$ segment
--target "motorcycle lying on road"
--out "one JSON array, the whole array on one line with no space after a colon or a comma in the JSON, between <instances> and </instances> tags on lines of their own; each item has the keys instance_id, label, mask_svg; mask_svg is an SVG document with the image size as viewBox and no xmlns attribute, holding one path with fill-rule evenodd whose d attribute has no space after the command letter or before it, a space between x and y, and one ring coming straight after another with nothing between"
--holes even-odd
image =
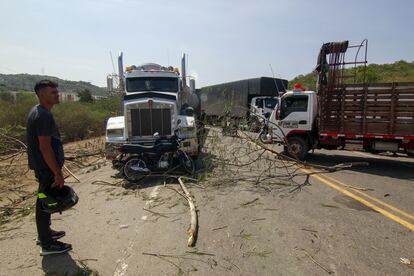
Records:
<instances>
[{"instance_id":1,"label":"motorcycle lying on road","mask_svg":"<svg viewBox=\"0 0 414 276\"><path fill-rule=\"evenodd\" d=\"M180 149L180 146L182 139L178 137L178 130L175 130L173 136L169 138L165 137L162 137L157 138L154 144L150 146L135 144L125 144L120 148L121 154L118 161L124 176L128 180L134 182L141 180L153 173L160 172L164 174L171 171L174 171L179 168L183 168L185 172L191 175L195 174L195 165L194 161L187 153ZM158 132L153 136L158 137Z\"/></svg>"}]
</instances>

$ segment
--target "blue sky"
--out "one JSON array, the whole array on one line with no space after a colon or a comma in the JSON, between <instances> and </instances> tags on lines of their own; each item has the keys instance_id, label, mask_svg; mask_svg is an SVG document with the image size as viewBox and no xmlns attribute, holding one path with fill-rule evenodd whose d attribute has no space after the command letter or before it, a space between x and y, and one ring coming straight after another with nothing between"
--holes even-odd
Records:
<instances>
[{"instance_id":1,"label":"blue sky","mask_svg":"<svg viewBox=\"0 0 414 276\"><path fill-rule=\"evenodd\" d=\"M17 73L46 74L69 80L84 80L104 87L106 75L113 72L110 56L110 50L115 58L120 50L124 51L124 65L154 62L166 65L179 66L181 53L186 52L189 56L189 73L197 78L197 87L246 78L271 75L270 63L277 77L291 79L297 75L309 73L314 67L319 49L323 42L349 40L352 44L359 43L365 38L369 39L368 56L369 63L388 63L403 59L414 61L414 0L377 1L303 0L246 1L222 0L199 1L135 0L75 0L71 1L45 0L41 1L29 0L10 1L0 0L0 73L11 74Z\"/></svg>"}]
</instances>

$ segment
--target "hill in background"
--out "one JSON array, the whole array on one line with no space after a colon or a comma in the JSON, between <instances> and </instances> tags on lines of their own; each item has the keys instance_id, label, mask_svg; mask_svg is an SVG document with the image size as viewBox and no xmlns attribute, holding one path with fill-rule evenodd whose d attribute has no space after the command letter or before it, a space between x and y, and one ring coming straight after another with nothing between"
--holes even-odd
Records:
<instances>
[{"instance_id":1,"label":"hill in background","mask_svg":"<svg viewBox=\"0 0 414 276\"><path fill-rule=\"evenodd\" d=\"M384 64L380 65L376 64L371 64L367 66L366 73L366 83L378 83L401 82L414 82L414 62L409 62L402 60L391 64ZM289 89L292 89L295 83L299 83L308 90L315 90L316 86L317 74L314 72L303 75L299 75L289 82ZM356 83L363 83L363 66L357 67L356 79ZM346 69L345 75L354 75L354 68Z\"/></svg>"},{"instance_id":2,"label":"hill in background","mask_svg":"<svg viewBox=\"0 0 414 276\"><path fill-rule=\"evenodd\" d=\"M64 93L67 92L76 93L83 90L88 89L92 95L99 96L107 96L107 92L105 88L100 87L90 84L92 83L81 81L75 81L63 80L56 77L42 75L20 74L0 74L0 92L12 92L17 91L21 92L28 91L33 91L33 88L36 82L43 79L49 79L58 83L59 85L59 90Z\"/></svg>"},{"instance_id":3,"label":"hill in background","mask_svg":"<svg viewBox=\"0 0 414 276\"><path fill-rule=\"evenodd\" d=\"M33 91L34 84L39 80L47 78L57 82L62 93L69 92L75 93L87 89L94 95L99 96L107 96L107 92L105 88L99 87L83 81L69 81L50 76L46 76L25 74L0 74L0 92L25 91ZM414 82L414 62L409 62L403 60L390 64L371 64L367 66L366 73L366 83L409 82ZM295 83L299 83L308 90L316 90L317 73L313 72L305 75L299 75L289 82L289 89L292 89ZM359 66L356 74L357 78L356 83L363 83L363 67ZM354 74L354 67L346 70L345 74L350 75Z\"/></svg>"}]
</instances>

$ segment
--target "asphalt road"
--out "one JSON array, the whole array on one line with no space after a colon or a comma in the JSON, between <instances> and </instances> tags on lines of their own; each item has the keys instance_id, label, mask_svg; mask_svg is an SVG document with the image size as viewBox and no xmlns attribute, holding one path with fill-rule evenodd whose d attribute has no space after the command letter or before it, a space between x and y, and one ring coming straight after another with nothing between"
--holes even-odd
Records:
<instances>
[{"instance_id":1,"label":"asphalt road","mask_svg":"<svg viewBox=\"0 0 414 276\"><path fill-rule=\"evenodd\" d=\"M53 228L67 230L67 236L62 240L72 243L74 250L69 254L41 258L34 239L36 233L32 214L0 228L0 275L80 275L84 274L115 275L406 275L414 275L414 265L402 264L400 258L406 258L414 262L414 159L403 156L394 157L347 151L318 151L310 155L308 162L326 166L349 162L369 162L368 166L330 173L313 174L306 179L312 168L301 169L291 163L275 160L274 156L239 138L225 137L212 129L206 142L206 150L198 164L203 171L201 181L195 184L185 182L196 201L199 219L198 239L194 248L187 247L187 230L190 218L186 200L177 192L181 189L173 180L156 178L147 180L137 185L120 185L120 179L112 177L117 173L108 165L96 170L86 169L78 174L81 183L71 183L81 198L75 209L53 217ZM281 150L273 144L272 149Z\"/></svg>"}]
</instances>

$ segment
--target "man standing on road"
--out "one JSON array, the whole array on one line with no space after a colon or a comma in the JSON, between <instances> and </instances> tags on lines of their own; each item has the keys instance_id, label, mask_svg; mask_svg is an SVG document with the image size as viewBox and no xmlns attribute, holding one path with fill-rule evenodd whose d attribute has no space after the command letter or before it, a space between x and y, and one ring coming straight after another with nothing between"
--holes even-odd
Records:
<instances>
[{"instance_id":1,"label":"man standing on road","mask_svg":"<svg viewBox=\"0 0 414 276\"><path fill-rule=\"evenodd\" d=\"M51 214L44 211L40 199L44 194L53 189L59 189L63 187L64 181L62 170L64 162L64 153L60 135L52 114L50 111L54 105L59 103L59 98L58 85L50 80L42 80L37 82L34 88L40 104L33 107L30 111L27 117L27 130L28 158L29 168L34 170L36 178L39 183L39 188L38 197L36 203L36 223L38 235L38 243L42 248L40 253L42 256L67 252L72 249L71 245L57 240L65 235L65 231L55 231L50 228L51 222Z\"/></svg>"}]
</instances>

